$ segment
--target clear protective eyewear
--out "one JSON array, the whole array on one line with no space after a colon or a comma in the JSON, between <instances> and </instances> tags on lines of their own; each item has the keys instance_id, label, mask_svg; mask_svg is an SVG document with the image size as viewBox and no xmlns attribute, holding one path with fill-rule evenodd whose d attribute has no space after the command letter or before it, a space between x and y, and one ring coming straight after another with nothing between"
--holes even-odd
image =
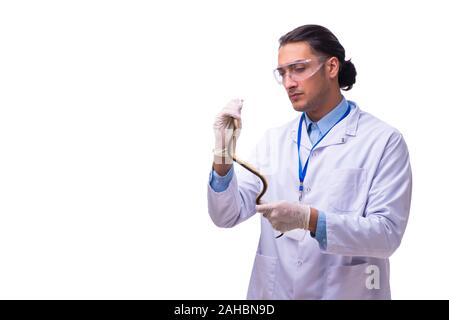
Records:
<instances>
[{"instance_id":1,"label":"clear protective eyewear","mask_svg":"<svg viewBox=\"0 0 449 320\"><path fill-rule=\"evenodd\" d=\"M319 57L317 61L310 59L304 59L295 61L282 66L280 66L273 71L276 80L279 84L283 84L287 76L293 81L297 82L301 82L313 76L322 66L324 64L323 57Z\"/></svg>"}]
</instances>

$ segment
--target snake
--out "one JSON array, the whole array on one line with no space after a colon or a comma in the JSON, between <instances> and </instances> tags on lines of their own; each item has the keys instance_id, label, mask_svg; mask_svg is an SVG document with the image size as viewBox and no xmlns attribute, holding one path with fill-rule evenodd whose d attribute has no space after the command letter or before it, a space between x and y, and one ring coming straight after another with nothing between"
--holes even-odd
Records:
<instances>
[{"instance_id":1,"label":"snake","mask_svg":"<svg viewBox=\"0 0 449 320\"><path fill-rule=\"evenodd\" d=\"M265 177L256 169L250 164L240 159L236 156L236 142L237 138L236 131L239 128L241 128L241 123L239 119L233 118L233 122L234 130L232 137L232 157L233 161L234 161L255 175L261 180L262 184L262 189L259 193L256 198L256 204L258 205L262 204L261 199L266 192L268 187L268 183ZM280 237L284 234L282 233L275 237L278 238Z\"/></svg>"},{"instance_id":2,"label":"snake","mask_svg":"<svg viewBox=\"0 0 449 320\"><path fill-rule=\"evenodd\" d=\"M256 198L256 204L258 205L262 204L261 199L266 192L268 187L268 184L266 178L256 169L253 166L246 162L240 159L236 156L236 142L237 138L236 131L239 128L241 128L241 123L239 119L234 118L233 120L234 130L232 138L232 157L233 161L234 161L255 175L261 180L262 184L262 189L259 193Z\"/></svg>"}]
</instances>

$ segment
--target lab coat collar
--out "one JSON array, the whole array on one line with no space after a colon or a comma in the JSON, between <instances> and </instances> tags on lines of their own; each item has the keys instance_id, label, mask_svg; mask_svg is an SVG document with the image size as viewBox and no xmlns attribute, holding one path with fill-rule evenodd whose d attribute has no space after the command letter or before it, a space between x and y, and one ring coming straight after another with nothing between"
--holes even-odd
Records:
<instances>
[{"instance_id":1,"label":"lab coat collar","mask_svg":"<svg viewBox=\"0 0 449 320\"><path fill-rule=\"evenodd\" d=\"M332 145L345 143L347 140L347 136L356 136L357 132L358 124L360 113L360 109L356 103L348 100L348 104L350 105L351 109L349 115L338 124L334 127L335 132L330 132L318 145L316 149ZM297 132L301 114L293 122L292 120L290 130L291 132L291 138L294 143L297 144ZM311 150L312 146L309 139L301 139L301 147ZM307 130L305 125L303 125L301 136L308 136ZM345 125L346 127L344 131L339 128Z\"/></svg>"}]
</instances>

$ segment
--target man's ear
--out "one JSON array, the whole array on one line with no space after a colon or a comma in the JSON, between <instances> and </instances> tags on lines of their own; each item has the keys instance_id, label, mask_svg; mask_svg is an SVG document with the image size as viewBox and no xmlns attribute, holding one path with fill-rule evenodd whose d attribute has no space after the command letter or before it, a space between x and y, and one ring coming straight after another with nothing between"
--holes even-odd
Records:
<instances>
[{"instance_id":1,"label":"man's ear","mask_svg":"<svg viewBox=\"0 0 449 320\"><path fill-rule=\"evenodd\" d=\"M326 68L328 71L329 77L332 79L338 78L338 74L340 66L340 65L339 61L337 57L331 57L326 63Z\"/></svg>"}]
</instances>

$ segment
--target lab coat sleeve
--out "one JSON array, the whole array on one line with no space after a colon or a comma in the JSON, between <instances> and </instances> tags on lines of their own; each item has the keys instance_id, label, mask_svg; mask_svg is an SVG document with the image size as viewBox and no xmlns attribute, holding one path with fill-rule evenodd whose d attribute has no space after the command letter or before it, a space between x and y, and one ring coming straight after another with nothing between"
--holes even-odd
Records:
<instances>
[{"instance_id":1,"label":"lab coat sleeve","mask_svg":"<svg viewBox=\"0 0 449 320\"><path fill-rule=\"evenodd\" d=\"M327 253L351 256L367 256L381 258L387 258L398 248L407 224L410 208L412 185L412 178L408 152L406 144L401 135L395 131L389 138L372 180L364 212L360 215L326 212L327 244Z\"/></svg>"},{"instance_id":2,"label":"lab coat sleeve","mask_svg":"<svg viewBox=\"0 0 449 320\"><path fill-rule=\"evenodd\" d=\"M216 192L209 183L207 192L208 204L208 212L213 222L219 227L230 228L246 220L256 213L255 204L256 198L262 188L260 180L254 175L236 163L234 165L234 173L228 187L223 192ZM248 162L259 170L258 161L260 155L261 145L263 141L262 139L251 154Z\"/></svg>"}]
</instances>

